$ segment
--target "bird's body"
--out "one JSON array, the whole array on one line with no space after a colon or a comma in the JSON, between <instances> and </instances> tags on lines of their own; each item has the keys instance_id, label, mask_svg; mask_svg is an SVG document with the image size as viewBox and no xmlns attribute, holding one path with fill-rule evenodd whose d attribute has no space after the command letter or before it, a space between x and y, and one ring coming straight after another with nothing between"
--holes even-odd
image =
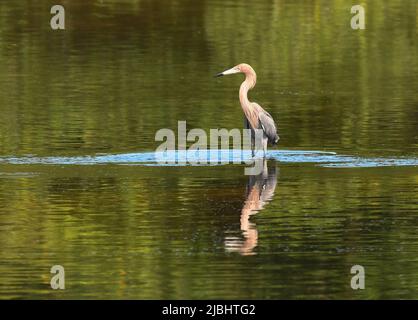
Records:
<instances>
[{"instance_id":1,"label":"bird's body","mask_svg":"<svg viewBox=\"0 0 418 320\"><path fill-rule=\"evenodd\" d=\"M279 141L279 137L277 133L277 128L271 115L255 102L250 102L248 98L248 91L255 87L256 81L256 74L253 68L247 64L240 64L217 75L220 76L231 74L240 73L245 73L245 81L241 84L239 92L239 100L245 116L245 128L251 130L251 150L254 157L256 145L259 146L260 142L265 157L268 143L275 145ZM256 131L261 130L261 141L256 140L257 136Z\"/></svg>"}]
</instances>

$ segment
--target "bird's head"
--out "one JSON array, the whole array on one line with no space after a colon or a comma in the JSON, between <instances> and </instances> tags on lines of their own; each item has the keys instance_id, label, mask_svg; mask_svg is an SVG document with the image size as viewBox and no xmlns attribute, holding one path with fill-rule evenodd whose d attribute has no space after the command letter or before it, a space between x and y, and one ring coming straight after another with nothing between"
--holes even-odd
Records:
<instances>
[{"instance_id":1,"label":"bird's head","mask_svg":"<svg viewBox=\"0 0 418 320\"><path fill-rule=\"evenodd\" d=\"M215 77L219 77L227 75L239 73L243 73L247 75L250 74L256 75L254 70L250 65L243 63L240 64L232 68L226 70L222 72L215 75Z\"/></svg>"}]
</instances>

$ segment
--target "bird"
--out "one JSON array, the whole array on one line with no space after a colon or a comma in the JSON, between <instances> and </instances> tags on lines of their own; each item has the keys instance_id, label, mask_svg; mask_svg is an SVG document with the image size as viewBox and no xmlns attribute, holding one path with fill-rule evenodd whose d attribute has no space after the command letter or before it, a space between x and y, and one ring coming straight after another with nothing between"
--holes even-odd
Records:
<instances>
[{"instance_id":1,"label":"bird","mask_svg":"<svg viewBox=\"0 0 418 320\"><path fill-rule=\"evenodd\" d=\"M266 156L268 143L275 145L277 144L280 138L277 132L277 128L274 120L272 116L258 104L254 102L250 102L248 98L248 91L255 87L257 77L255 71L249 64L242 63L215 75L215 77L219 77L233 74L242 73L245 75L245 79L242 83L239 90L239 98L241 106L245 116L244 119L244 125L245 129L250 129L251 135L251 146L252 156L255 156L256 135L255 130L262 130L261 142L257 142L257 146L262 146L264 159Z\"/></svg>"}]
</instances>

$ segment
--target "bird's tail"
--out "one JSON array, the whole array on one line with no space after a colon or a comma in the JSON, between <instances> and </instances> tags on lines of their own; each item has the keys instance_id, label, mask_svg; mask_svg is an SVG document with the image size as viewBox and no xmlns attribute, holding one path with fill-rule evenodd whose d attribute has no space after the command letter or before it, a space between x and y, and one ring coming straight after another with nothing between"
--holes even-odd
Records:
<instances>
[{"instance_id":1,"label":"bird's tail","mask_svg":"<svg viewBox=\"0 0 418 320\"><path fill-rule=\"evenodd\" d=\"M277 145L280 139L280 138L276 133L276 135L272 144L275 145Z\"/></svg>"}]
</instances>

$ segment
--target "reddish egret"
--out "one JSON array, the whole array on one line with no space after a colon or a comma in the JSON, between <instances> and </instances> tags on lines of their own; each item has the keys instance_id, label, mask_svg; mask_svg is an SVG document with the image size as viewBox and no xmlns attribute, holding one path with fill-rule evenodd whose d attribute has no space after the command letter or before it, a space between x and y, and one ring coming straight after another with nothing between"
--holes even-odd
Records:
<instances>
[{"instance_id":1,"label":"reddish egret","mask_svg":"<svg viewBox=\"0 0 418 320\"><path fill-rule=\"evenodd\" d=\"M251 130L251 145L252 155L255 156L255 134L254 130L259 129L263 130L262 144L263 152L265 158L267 149L267 143L269 142L274 146L279 140L275 123L271 115L255 102L250 102L248 99L248 91L255 87L256 81L256 74L253 68L249 64L242 63L232 68L217 74L216 77L239 73L245 73L245 81L241 84L239 92L239 97L242 108L245 115L245 128Z\"/></svg>"}]
</instances>

